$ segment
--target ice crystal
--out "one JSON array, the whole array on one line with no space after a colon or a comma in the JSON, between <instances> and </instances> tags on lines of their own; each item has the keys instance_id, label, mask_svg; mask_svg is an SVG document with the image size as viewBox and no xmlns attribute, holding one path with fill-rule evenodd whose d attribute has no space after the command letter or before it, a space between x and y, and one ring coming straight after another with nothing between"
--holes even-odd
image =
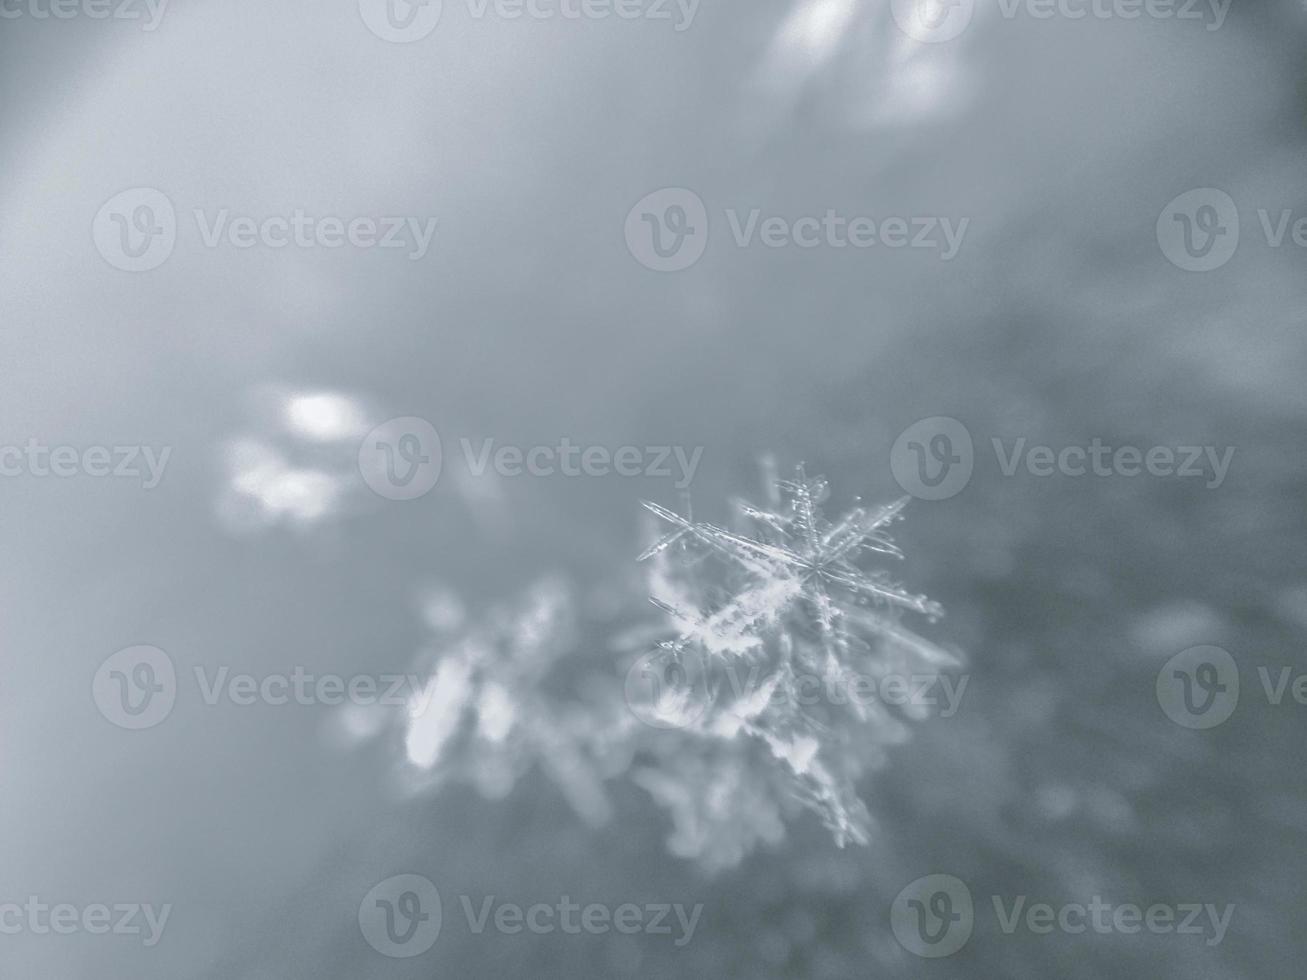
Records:
<instances>
[{"instance_id":1,"label":"ice crystal","mask_svg":"<svg viewBox=\"0 0 1307 980\"><path fill-rule=\"evenodd\" d=\"M872 820L855 787L859 778L881 761L884 746L904 738L903 721L875 693L887 677L931 677L958 660L901 623L904 613L940 617L940 605L897 585L884 570L864 568L860 562L869 555L903 558L887 531L902 515L906 498L877 508L856 505L832 522L822 512L830 491L824 478L809 478L799 465L792 480L770 480L765 507L737 501L738 529L718 526L646 501L643 506L670 529L639 557L648 564L651 601L668 616L671 634L643 664L654 696L638 707L653 726L677 730L680 739L739 744L731 760L780 769L783 780L748 782L753 797L765 786L819 815L839 843L866 842ZM723 809L721 794L746 784L742 778L713 778L715 805L692 806L673 792L663 774L643 774L640 781L672 811L677 827L673 846L684 850L713 836L703 825Z\"/></svg>"},{"instance_id":2,"label":"ice crystal","mask_svg":"<svg viewBox=\"0 0 1307 980\"><path fill-rule=\"evenodd\" d=\"M872 819L856 788L861 778L883 761L886 747L903 739L912 707L885 703L881 682L895 675L934 676L957 660L902 624L905 614L940 615L938 605L897 585L885 571L864 566L867 556L903 557L887 530L902 515L904 500L880 507L854 506L833 522L822 514L829 488L799 468L792 480L771 480L763 507L737 501L737 518L730 528L695 519L687 501L680 512L646 502L667 531L641 555L647 593L662 616L652 623L637 580L613 580L587 601L559 579L543 579L518 600L470 616L459 597L445 590L426 595L420 608L434 639L423 661L425 682L399 720L406 770L422 789L469 782L490 798L504 797L532 769L543 771L584 819L598 825L612 813L606 783L625 773L672 818L668 849L713 871L736 865L757 847L782 840L787 822L805 809L818 815L840 844L868 841ZM630 654L613 667L612 650ZM354 718L351 731L370 730Z\"/></svg>"}]
</instances>

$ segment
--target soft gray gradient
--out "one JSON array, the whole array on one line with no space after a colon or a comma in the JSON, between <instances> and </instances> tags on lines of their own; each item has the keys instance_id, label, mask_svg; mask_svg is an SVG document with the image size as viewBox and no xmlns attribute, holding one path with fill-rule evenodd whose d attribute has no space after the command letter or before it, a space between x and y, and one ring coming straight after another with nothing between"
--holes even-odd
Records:
<instances>
[{"instance_id":1,"label":"soft gray gradient","mask_svg":"<svg viewBox=\"0 0 1307 980\"><path fill-rule=\"evenodd\" d=\"M1303 961L1304 707L1251 708L1211 733L1167 723L1152 693L1158 666L1188 644L1220 642L1248 664L1303 666L1305 427L1303 249L1261 243L1253 209L1302 206L1305 11L1292 2L1237 3L1218 32L1182 21L1006 20L985 5L962 37L939 45L906 42L880 2L705 0L693 24L476 19L448 0L439 28L421 43L392 46L369 34L352 3L175 0L155 33L114 21L0 20L0 295L3 443L174 446L160 487L96 478L0 479L4 657L0 693L0 900L174 903L164 940L152 950L123 937L0 935L0 973L11 978L847 977L1290 977ZM318 390L350 397L371 422L413 414L436 422L449 453L460 435L509 443L705 446L693 492L707 516L752 487L758 451L827 473L841 498L897 496L888 454L898 432L926 415L960 418L984 446L991 435L1049 443L1211 444L1238 448L1222 488L1152 479L1002 479L991 461L955 499L910 507L904 577L950 611L935 633L969 652L972 699L952 721L923 724L864 792L881 829L869 848L839 851L814 823L795 824L785 843L714 879L664 853L665 817L632 790L600 831L579 823L543 778L491 802L464 788L402 801L394 790L395 745L341 746L327 709L205 707L191 689L159 729L126 733L106 723L89 696L94 670L115 649L152 642L183 670L406 670L426 638L413 599L425 582L450 584L479 608L557 570L589 590L625 575L642 542L638 498L676 502L667 480L519 480L461 488L452 474L418 503L385 502L356 487L311 521L241 522L228 507L232 441L267 438L292 458L311 451L277 428L279 399ZM948 960L915 960L893 942L888 905L906 881L937 870L965 877L979 896L1236 903L1235 923L1219 948L1174 937L1003 935L989 922ZM523 902L569 894L597 901L705 902L704 922L685 950L644 937L473 936L452 921L457 893ZM438 216L434 248L420 263L395 254L199 247L190 209ZM965 248L949 263L912 250L734 249L720 216L724 207L784 214L949 214L971 219ZM357 901L381 877L414 870L440 880L448 928L418 960L382 960L359 937ZM621 231L631 204L664 185L695 188L714 214L709 252L692 270L659 276L632 260ZM164 190L177 206L183 237L165 266L136 276L112 268L94 251L90 221L114 193L142 184ZM1212 273L1182 273L1159 254L1153 226L1169 199L1203 185L1225 189L1240 203L1245 238L1231 263Z\"/></svg>"}]
</instances>

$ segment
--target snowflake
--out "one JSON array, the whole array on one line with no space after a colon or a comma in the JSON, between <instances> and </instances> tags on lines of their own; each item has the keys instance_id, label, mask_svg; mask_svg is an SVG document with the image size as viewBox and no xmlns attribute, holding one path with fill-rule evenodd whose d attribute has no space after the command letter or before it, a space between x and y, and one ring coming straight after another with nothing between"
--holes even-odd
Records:
<instances>
[{"instance_id":1,"label":"snowflake","mask_svg":"<svg viewBox=\"0 0 1307 980\"><path fill-rule=\"evenodd\" d=\"M833 523L821 511L829 492L825 480L809 480L800 466L793 480L770 481L766 507L737 503L738 526L720 527L654 504L644 506L671 528L642 554L648 595L664 617L651 624L636 580L609 579L604 590L582 599L558 578L544 578L517 600L469 617L457 595L444 590L427 595L421 611L434 639L423 662L425 681L405 710L384 717L351 714L344 722L359 738L397 728L407 772L419 790L469 782L491 799L505 796L534 768L546 774L585 821L598 825L612 816L607 782L625 774L671 816L670 851L714 871L736 865L757 847L780 842L788 820L805 810L816 813L840 844L867 842L873 818L856 790L861 777L884 762L888 747L906 738L909 708L887 704L876 686L896 672L939 670L958 661L899 622L909 612L937 618L938 605L895 584L885 572L860 565L865 555L903 557L887 533L905 502L870 509L857 504ZM625 691L611 669L612 650L642 654L625 674Z\"/></svg>"},{"instance_id":2,"label":"snowflake","mask_svg":"<svg viewBox=\"0 0 1307 980\"><path fill-rule=\"evenodd\" d=\"M648 708L657 724L677 729L682 737L720 741L746 738L759 765L781 764L785 778L776 790L819 815L840 843L867 842L871 818L854 785L868 769L883 762L884 747L906 737L905 725L874 693L890 674L913 669L929 677L958 662L955 657L902 625L901 615L914 612L936 620L943 612L937 603L899 587L884 571L863 569L858 562L869 553L902 559L887 530L902 514L907 499L871 509L858 504L832 522L821 511L830 491L824 478L809 479L801 465L791 480L769 480L767 507L737 501L740 529L733 530L683 515L652 502L642 505L671 529L639 556L648 563L651 600L670 618L671 636L661 641L646 667L658 698ZM669 798L665 782L645 775L642 782ZM696 835L680 825L677 839L682 847ZM683 804L672 810L683 816L689 812Z\"/></svg>"}]
</instances>

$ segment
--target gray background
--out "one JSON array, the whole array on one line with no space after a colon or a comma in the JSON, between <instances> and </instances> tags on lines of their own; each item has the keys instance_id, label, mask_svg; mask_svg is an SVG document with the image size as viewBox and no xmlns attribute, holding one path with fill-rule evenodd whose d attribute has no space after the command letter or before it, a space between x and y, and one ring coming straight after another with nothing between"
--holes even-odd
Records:
<instances>
[{"instance_id":1,"label":"gray background","mask_svg":"<svg viewBox=\"0 0 1307 980\"><path fill-rule=\"evenodd\" d=\"M456 3L423 43L391 46L367 33L353 4L176 1L154 34L118 21L0 21L0 313L3 317L2 442L175 446L162 486L90 478L0 480L4 658L0 689L0 899L174 903L164 942L152 950L122 937L0 936L3 974L18 977L854 976L1289 977L1302 961L1303 706L1249 704L1218 730L1193 733L1167 722L1153 695L1160 664L1191 643L1222 643L1243 665L1302 666L1307 587L1303 556L1303 250L1264 246L1253 213L1303 205L1303 45L1307 14L1295 3L1237 3L1219 32L1186 21L1005 20L986 5L956 41L906 47L882 3L851 3L838 33L797 44L781 30L803 3L705 0L690 31L646 22L475 21ZM664 854L665 816L637 791L619 792L616 821L597 831L578 823L547 781L532 776L499 803L462 789L400 802L389 789L394 745L345 752L325 737L326 711L204 706L184 695L167 724L144 734L113 729L94 709L89 680L106 655L136 642L163 646L184 670L205 662L246 670L402 670L425 640L412 600L417 583L438 579L483 604L556 570L589 587L624 567L641 547L638 497L675 501L665 480L513 480L494 505L460 494L451 479L411 505L358 496L313 526L236 531L222 510L229 439L271 428L261 392L322 389L356 396L376 418L420 414L446 433L511 442L704 445L694 496L710 514L751 484L759 450L828 474L841 498L894 496L889 446L917 418L953 415L978 439L1236 446L1227 482L1002 477L990 457L958 497L909 509L905 579L949 609L936 634L968 650L973 684L957 717L921 725L864 792L880 827L869 848L839 851L810 819L793 824L786 842L715 878ZM354 922L359 897L384 875L413 871L438 879L442 892L706 904L696 939L682 951L649 937L473 936L450 922L432 952L414 961L385 961L365 945ZM893 943L887 907L906 882L936 870L959 875L979 894L1236 904L1234 923L1219 948L1183 936L1004 936L989 924L949 960L919 961ZM190 207L439 216L435 247L421 263L392 255L199 248ZM723 207L783 213L951 214L971 218L965 247L949 264L914 251L732 248ZM89 224L101 203L138 184L168 192L189 230L162 269L135 276L112 269L93 249ZM715 212L708 254L690 271L658 276L632 260L621 234L631 204L664 185L693 187ZM1212 273L1182 273L1159 253L1153 226L1169 199L1202 185L1223 188L1239 202L1245 237L1232 261Z\"/></svg>"}]
</instances>

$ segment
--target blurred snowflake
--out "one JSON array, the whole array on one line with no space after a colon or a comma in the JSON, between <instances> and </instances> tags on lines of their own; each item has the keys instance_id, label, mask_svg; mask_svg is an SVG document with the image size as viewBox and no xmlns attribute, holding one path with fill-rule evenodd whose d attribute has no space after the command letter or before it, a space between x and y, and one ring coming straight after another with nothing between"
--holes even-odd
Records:
<instances>
[{"instance_id":1,"label":"blurred snowflake","mask_svg":"<svg viewBox=\"0 0 1307 980\"><path fill-rule=\"evenodd\" d=\"M580 817L595 826L610 818L610 806L602 782L626 767L622 730L629 727L617 705L577 699L557 677L578 649L576 601L568 584L549 577L532 586L519 601L493 608L482 618L469 624L456 597L448 593L431 596L425 606L426 619L437 635L438 652L429 682L414 697L404 722L404 746L407 763L423 774L426 787L452 781L472 783L486 798L504 798L530 769L538 765L557 786Z\"/></svg>"},{"instance_id":2,"label":"blurred snowflake","mask_svg":"<svg viewBox=\"0 0 1307 980\"><path fill-rule=\"evenodd\" d=\"M673 820L668 849L713 871L734 866L758 846L783 840L786 822L805 809L816 812L840 845L867 842L872 820L855 787L862 776L883 762L886 747L907 737L904 718L925 714L912 705L887 705L882 682L896 677L933 678L959 660L902 625L906 612L938 617L938 605L897 585L884 573L858 564L866 553L902 557L886 530L902 514L904 500L876 509L857 505L833 523L821 513L829 488L799 468L793 480L769 480L766 507L737 502L739 528L730 530L645 503L670 530L645 551L646 589L664 618L651 623L637 578L613 580L585 600L560 578L543 578L521 597L471 618L455 593L439 589L424 596L421 613L435 640L423 666L427 679L398 718L406 769L420 790L461 783L474 785L486 798L503 798L533 768L544 772L583 819L596 826L612 816L606 782L627 773ZM357 737L373 736L393 723L350 716L343 723ZM610 657L614 649L634 658L622 692Z\"/></svg>"},{"instance_id":3,"label":"blurred snowflake","mask_svg":"<svg viewBox=\"0 0 1307 980\"><path fill-rule=\"evenodd\" d=\"M234 532L253 532L283 523L303 531L335 518L360 494L354 460L357 443L367 429L363 405L354 398L337 392L288 390L280 387L254 393L253 399L257 421L255 429L229 440L223 456L227 477L217 511L225 527Z\"/></svg>"}]
</instances>

